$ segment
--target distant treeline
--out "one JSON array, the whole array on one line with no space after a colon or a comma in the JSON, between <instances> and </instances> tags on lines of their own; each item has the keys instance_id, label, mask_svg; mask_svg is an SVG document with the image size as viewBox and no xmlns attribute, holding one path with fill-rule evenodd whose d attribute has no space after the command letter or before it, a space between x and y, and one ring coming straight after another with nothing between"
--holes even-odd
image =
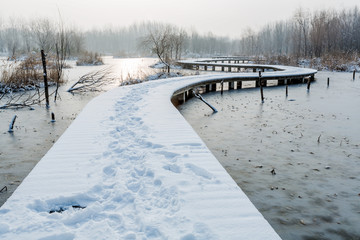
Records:
<instances>
[{"instance_id":1,"label":"distant treeline","mask_svg":"<svg viewBox=\"0 0 360 240\"><path fill-rule=\"evenodd\" d=\"M68 48L68 56L77 56L81 53L87 51L100 53L104 55L112 55L122 57L147 56L152 55L151 50L142 47L142 42L152 30L161 27L174 29L172 32L181 33L185 38L182 48L182 53L194 57L203 56L237 54L231 46L234 42L227 37L218 37L211 33L202 35L194 31L190 33L174 25L151 22L146 22L138 24L133 24L127 27L93 29L89 31L83 31L76 27L64 27L62 23L45 18L29 20L11 18L6 21L0 23L0 52L5 53L10 57L17 57L33 51L38 51L43 48L47 52L54 52L56 48L55 43L58 36L59 29L65 29Z\"/></svg>"},{"instance_id":2,"label":"distant treeline","mask_svg":"<svg viewBox=\"0 0 360 240\"><path fill-rule=\"evenodd\" d=\"M247 55L292 56L305 58L322 57L328 55L336 56L341 55L351 56L360 54L360 13L358 7L345 10L323 10L312 12L307 11L301 8L297 9L293 16L290 20L273 23L269 24L262 28L259 32L255 33L251 29L247 30L240 41L240 52Z\"/></svg>"},{"instance_id":3,"label":"distant treeline","mask_svg":"<svg viewBox=\"0 0 360 240\"><path fill-rule=\"evenodd\" d=\"M220 37L211 33L205 34L200 34L196 31L188 31L172 25L150 22L137 23L126 27L113 27L101 28L85 31L75 27L65 27L68 44L68 56L76 56L83 51L89 51L113 55L121 57L148 56L152 54L149 49L142 48L141 44L148 35L151 29L160 25L171 26L175 32L181 33L184 38L181 49L181 56L195 57L219 55L285 56L290 56L298 58L305 58L322 57L326 55L340 55L352 56L360 54L360 13L358 7L350 9L338 10L323 10L310 12L300 8L296 11L291 19L267 24L260 31L256 32L249 28L243 32L240 39L231 39L227 37ZM54 40L57 36L60 23L49 19L24 20L11 18L0 23L0 52L7 53L10 57L17 56L42 49L48 52L55 51Z\"/></svg>"}]
</instances>

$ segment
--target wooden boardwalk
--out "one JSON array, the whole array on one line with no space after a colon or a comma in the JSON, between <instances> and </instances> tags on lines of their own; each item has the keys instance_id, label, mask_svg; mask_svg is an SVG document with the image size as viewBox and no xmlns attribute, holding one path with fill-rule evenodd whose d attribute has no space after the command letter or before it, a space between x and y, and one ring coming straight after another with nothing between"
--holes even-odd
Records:
<instances>
[{"instance_id":1,"label":"wooden boardwalk","mask_svg":"<svg viewBox=\"0 0 360 240\"><path fill-rule=\"evenodd\" d=\"M238 58L232 57L230 58L220 58L190 61L179 61L179 63L183 68L188 69L207 71L214 71L227 74L222 74L221 77L212 77L207 80L200 83L195 83L177 90L174 94L173 100L174 104L180 104L193 96L193 90L197 89L202 93L217 91L221 89L226 90L242 89L245 82L253 82L255 87L265 87L270 85L286 85L304 83L310 84L310 82L315 80L315 75L317 71L313 69L293 67L277 65L253 64L239 62L247 62L251 59L243 57Z\"/></svg>"},{"instance_id":2,"label":"wooden boardwalk","mask_svg":"<svg viewBox=\"0 0 360 240\"><path fill-rule=\"evenodd\" d=\"M66 131L24 180L14 193L0 209L0 239L212 239L279 240L280 238L226 171L169 100L198 86L209 86L211 91L214 83L256 80L258 73L223 73L215 74L166 79L117 88L101 95L90 102ZM263 73L265 78L297 78L313 76L317 71L285 67L276 67L282 70Z\"/></svg>"}]
</instances>

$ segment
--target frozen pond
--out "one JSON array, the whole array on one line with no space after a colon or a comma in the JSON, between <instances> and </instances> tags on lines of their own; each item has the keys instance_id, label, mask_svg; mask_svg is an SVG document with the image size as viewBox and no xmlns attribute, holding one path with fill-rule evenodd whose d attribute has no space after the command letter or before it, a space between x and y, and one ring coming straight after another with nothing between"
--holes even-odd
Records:
<instances>
[{"instance_id":1,"label":"frozen pond","mask_svg":"<svg viewBox=\"0 0 360 240\"><path fill-rule=\"evenodd\" d=\"M65 70L65 77L68 81L59 90L60 98L55 104L50 97L50 109L47 110L44 105L40 106L35 105L33 110L26 108L15 110L9 109L0 111L0 190L6 185L7 191L0 192L0 206L2 205L36 164L45 154L62 134L90 100L102 92L94 92L78 93L72 94L65 91L84 74L112 66L112 70L119 80L110 85L106 86L104 90L116 87L120 84L121 79L125 79L129 76L137 77L144 74L152 74L157 71L148 67L157 62L157 59L148 58L120 59L109 57L104 58L105 65L101 66L87 66L75 67L75 61L68 62L74 67ZM14 115L17 115L13 134L8 133L9 123ZM51 112L54 112L56 119L55 123L51 123ZM51 87L49 92L53 92L55 88Z\"/></svg>"},{"instance_id":2,"label":"frozen pond","mask_svg":"<svg viewBox=\"0 0 360 240\"><path fill-rule=\"evenodd\" d=\"M289 95L286 99L284 86L264 88L265 103L261 105L259 89L245 89L226 92L221 96L219 92L204 94L204 98L216 107L219 112L215 114L204 104L197 99L192 99L179 107L182 114L201 137L213 153L241 188L283 239L360 239L360 173L360 78L353 81L351 73L319 72L316 76L317 81L312 84L308 93L305 85L289 85ZM327 77L329 77L331 86L327 87Z\"/></svg>"}]
</instances>

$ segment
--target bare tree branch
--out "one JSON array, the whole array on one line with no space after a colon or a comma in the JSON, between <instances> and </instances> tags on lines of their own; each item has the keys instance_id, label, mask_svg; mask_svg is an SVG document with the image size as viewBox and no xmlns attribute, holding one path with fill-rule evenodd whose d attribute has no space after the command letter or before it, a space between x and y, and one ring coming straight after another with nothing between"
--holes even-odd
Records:
<instances>
[{"instance_id":1,"label":"bare tree branch","mask_svg":"<svg viewBox=\"0 0 360 240\"><path fill-rule=\"evenodd\" d=\"M101 90L101 86L114 82L116 78L112 75L112 71L111 67L107 67L109 68L104 68L100 70L91 72L84 75L80 77L80 79L75 83L67 90L68 92L79 91L97 91Z\"/></svg>"}]
</instances>

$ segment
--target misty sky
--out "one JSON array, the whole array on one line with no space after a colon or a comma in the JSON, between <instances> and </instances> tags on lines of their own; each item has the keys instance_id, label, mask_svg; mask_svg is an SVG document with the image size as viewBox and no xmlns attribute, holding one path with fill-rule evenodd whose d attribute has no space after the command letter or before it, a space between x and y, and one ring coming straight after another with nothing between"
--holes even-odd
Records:
<instances>
[{"instance_id":1,"label":"misty sky","mask_svg":"<svg viewBox=\"0 0 360 240\"><path fill-rule=\"evenodd\" d=\"M195 29L201 33L213 32L214 34L235 37L240 36L242 31L248 27L250 27L255 30L269 22L290 18L298 7L302 7L309 10L334 8L338 10L343 8L347 8L360 5L358 0L297 0L293 1L289 0L226 0L0 0L0 19L5 20L9 17L23 17L28 18L43 17L58 18L60 12L65 23L70 25L73 24L83 29L90 29L95 26L97 27L106 26L126 26L135 22L139 22L151 20L170 23L183 27L188 30Z\"/></svg>"}]
</instances>

